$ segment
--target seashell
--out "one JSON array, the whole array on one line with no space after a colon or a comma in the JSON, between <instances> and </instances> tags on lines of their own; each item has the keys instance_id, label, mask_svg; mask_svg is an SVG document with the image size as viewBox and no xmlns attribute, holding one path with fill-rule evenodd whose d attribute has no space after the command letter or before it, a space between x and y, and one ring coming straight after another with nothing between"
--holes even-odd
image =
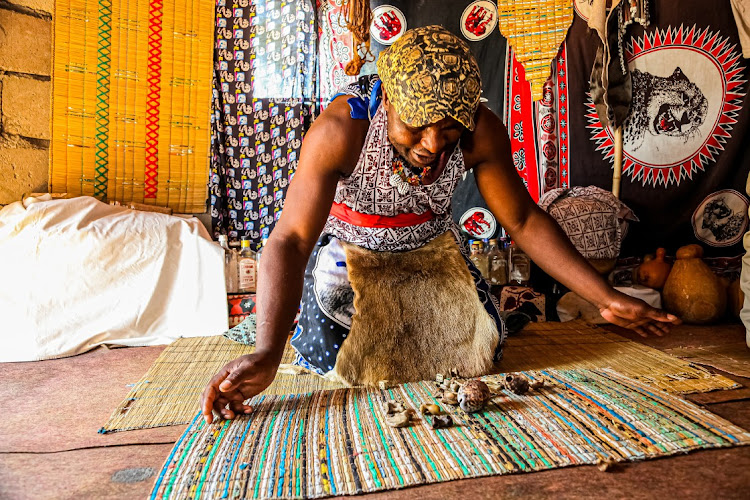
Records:
<instances>
[{"instance_id":1,"label":"seashell","mask_svg":"<svg viewBox=\"0 0 750 500\"><path fill-rule=\"evenodd\" d=\"M529 390L530 386L529 380L523 375L518 373L510 373L505 376L505 385L506 389L518 395L522 395L526 394Z\"/></svg>"},{"instance_id":2,"label":"seashell","mask_svg":"<svg viewBox=\"0 0 750 500\"><path fill-rule=\"evenodd\" d=\"M447 428L453 426L453 421L450 415L444 414L446 415L437 415L431 416L428 420L432 429Z\"/></svg>"},{"instance_id":3,"label":"seashell","mask_svg":"<svg viewBox=\"0 0 750 500\"><path fill-rule=\"evenodd\" d=\"M487 384L478 379L474 379L468 381L462 385L457 395L457 399L461 409L469 413L478 411L482 409L486 403L491 397L491 393Z\"/></svg>"},{"instance_id":4,"label":"seashell","mask_svg":"<svg viewBox=\"0 0 750 500\"><path fill-rule=\"evenodd\" d=\"M427 415L440 415L443 413L440 408L437 404L427 404L423 403L420 407L420 413Z\"/></svg>"},{"instance_id":5,"label":"seashell","mask_svg":"<svg viewBox=\"0 0 750 500\"><path fill-rule=\"evenodd\" d=\"M414 412L413 408L404 411L392 414L386 415L386 423L390 426L395 428L406 427L411 423L411 419Z\"/></svg>"},{"instance_id":6,"label":"seashell","mask_svg":"<svg viewBox=\"0 0 750 500\"><path fill-rule=\"evenodd\" d=\"M457 367L455 367L450 370L450 374L451 378L460 378L459 372Z\"/></svg>"},{"instance_id":7,"label":"seashell","mask_svg":"<svg viewBox=\"0 0 750 500\"><path fill-rule=\"evenodd\" d=\"M461 384L455 381L450 384L450 390L457 393L460 390Z\"/></svg>"},{"instance_id":8,"label":"seashell","mask_svg":"<svg viewBox=\"0 0 750 500\"><path fill-rule=\"evenodd\" d=\"M443 394L442 398L442 402L449 405L454 405L452 406L458 405L458 402L456 393L449 391L445 391Z\"/></svg>"}]
</instances>

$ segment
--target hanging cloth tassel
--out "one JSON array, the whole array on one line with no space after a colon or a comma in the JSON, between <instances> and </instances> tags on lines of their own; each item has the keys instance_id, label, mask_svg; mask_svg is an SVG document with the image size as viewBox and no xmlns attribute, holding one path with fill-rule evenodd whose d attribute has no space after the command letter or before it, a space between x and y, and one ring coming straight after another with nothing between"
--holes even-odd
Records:
<instances>
[{"instance_id":1,"label":"hanging cloth tassel","mask_svg":"<svg viewBox=\"0 0 750 500\"><path fill-rule=\"evenodd\" d=\"M606 16L606 0L594 0L589 27L597 31L604 44L598 48L591 76L590 83L591 94L600 120L604 127L610 126L614 129L621 126L628 116L632 95L632 83L625 59L623 40L628 26L636 22L646 27L650 19L647 0L626 0L615 3Z\"/></svg>"}]
</instances>

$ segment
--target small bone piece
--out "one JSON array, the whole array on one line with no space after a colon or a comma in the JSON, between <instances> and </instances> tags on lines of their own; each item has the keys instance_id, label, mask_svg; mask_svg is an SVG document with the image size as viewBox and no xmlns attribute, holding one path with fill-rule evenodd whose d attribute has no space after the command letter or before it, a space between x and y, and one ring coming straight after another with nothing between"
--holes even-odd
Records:
<instances>
[{"instance_id":1,"label":"small bone piece","mask_svg":"<svg viewBox=\"0 0 750 500\"><path fill-rule=\"evenodd\" d=\"M616 461L612 459L605 459L599 458L597 462L597 468L602 472L611 472L613 468L617 465Z\"/></svg>"},{"instance_id":2,"label":"small bone piece","mask_svg":"<svg viewBox=\"0 0 750 500\"><path fill-rule=\"evenodd\" d=\"M408 409L408 410L390 415L386 416L386 423L390 426L395 428L406 427L411 423L411 419L414 412L412 409Z\"/></svg>"},{"instance_id":3,"label":"small bone piece","mask_svg":"<svg viewBox=\"0 0 750 500\"><path fill-rule=\"evenodd\" d=\"M389 401L387 404L387 409L386 411L387 415L391 415L404 412L406 409L403 404L403 403L395 401Z\"/></svg>"},{"instance_id":4,"label":"small bone piece","mask_svg":"<svg viewBox=\"0 0 750 500\"><path fill-rule=\"evenodd\" d=\"M438 405L434 404L427 404L423 403L420 407L420 413L427 415L440 415L443 413Z\"/></svg>"},{"instance_id":5,"label":"small bone piece","mask_svg":"<svg viewBox=\"0 0 750 500\"><path fill-rule=\"evenodd\" d=\"M444 414L446 415L438 415L430 416L428 420L433 430L434 429L447 428L453 426L453 421L450 415Z\"/></svg>"},{"instance_id":6,"label":"small bone piece","mask_svg":"<svg viewBox=\"0 0 750 500\"><path fill-rule=\"evenodd\" d=\"M446 404L454 406L459 404L458 403L456 392L446 391L443 394L442 398L442 402Z\"/></svg>"},{"instance_id":7,"label":"small bone piece","mask_svg":"<svg viewBox=\"0 0 750 500\"><path fill-rule=\"evenodd\" d=\"M456 381L453 381L450 385L450 390L457 393L460 390L461 384Z\"/></svg>"}]
</instances>

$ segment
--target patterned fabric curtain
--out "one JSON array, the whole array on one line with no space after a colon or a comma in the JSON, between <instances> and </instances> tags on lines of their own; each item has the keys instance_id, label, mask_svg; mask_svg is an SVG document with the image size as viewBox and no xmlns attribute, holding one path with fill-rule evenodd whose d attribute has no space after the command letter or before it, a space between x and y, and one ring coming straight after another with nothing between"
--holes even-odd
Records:
<instances>
[{"instance_id":1,"label":"patterned fabric curtain","mask_svg":"<svg viewBox=\"0 0 750 500\"><path fill-rule=\"evenodd\" d=\"M217 0L215 64L213 94L212 137L212 156L209 185L209 204L214 235L225 233L232 239L248 236L256 247L264 235L268 235L281 214L286 191L296 169L303 134L315 110L316 86L317 33L314 10L310 0L287 1L283 0L241 0L229 8L224 0Z\"/></svg>"}]
</instances>

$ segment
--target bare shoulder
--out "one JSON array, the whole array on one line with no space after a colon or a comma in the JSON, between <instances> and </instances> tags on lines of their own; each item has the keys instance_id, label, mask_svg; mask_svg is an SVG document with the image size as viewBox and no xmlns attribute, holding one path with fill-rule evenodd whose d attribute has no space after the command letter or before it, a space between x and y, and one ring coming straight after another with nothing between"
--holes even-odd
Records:
<instances>
[{"instance_id":1,"label":"bare shoulder","mask_svg":"<svg viewBox=\"0 0 750 500\"><path fill-rule=\"evenodd\" d=\"M364 143L369 126L369 120L360 120L351 118L346 96L341 96L332 102L313 123L306 135L302 145L301 160L307 163L311 160L317 165L324 166L336 170L342 175L348 175L353 171Z\"/></svg>"},{"instance_id":2,"label":"bare shoulder","mask_svg":"<svg viewBox=\"0 0 750 500\"><path fill-rule=\"evenodd\" d=\"M507 130L499 117L484 105L480 104L475 117L476 126L473 132L467 131L461 139L461 144L467 170L485 162L502 162L510 152L510 145Z\"/></svg>"}]
</instances>

